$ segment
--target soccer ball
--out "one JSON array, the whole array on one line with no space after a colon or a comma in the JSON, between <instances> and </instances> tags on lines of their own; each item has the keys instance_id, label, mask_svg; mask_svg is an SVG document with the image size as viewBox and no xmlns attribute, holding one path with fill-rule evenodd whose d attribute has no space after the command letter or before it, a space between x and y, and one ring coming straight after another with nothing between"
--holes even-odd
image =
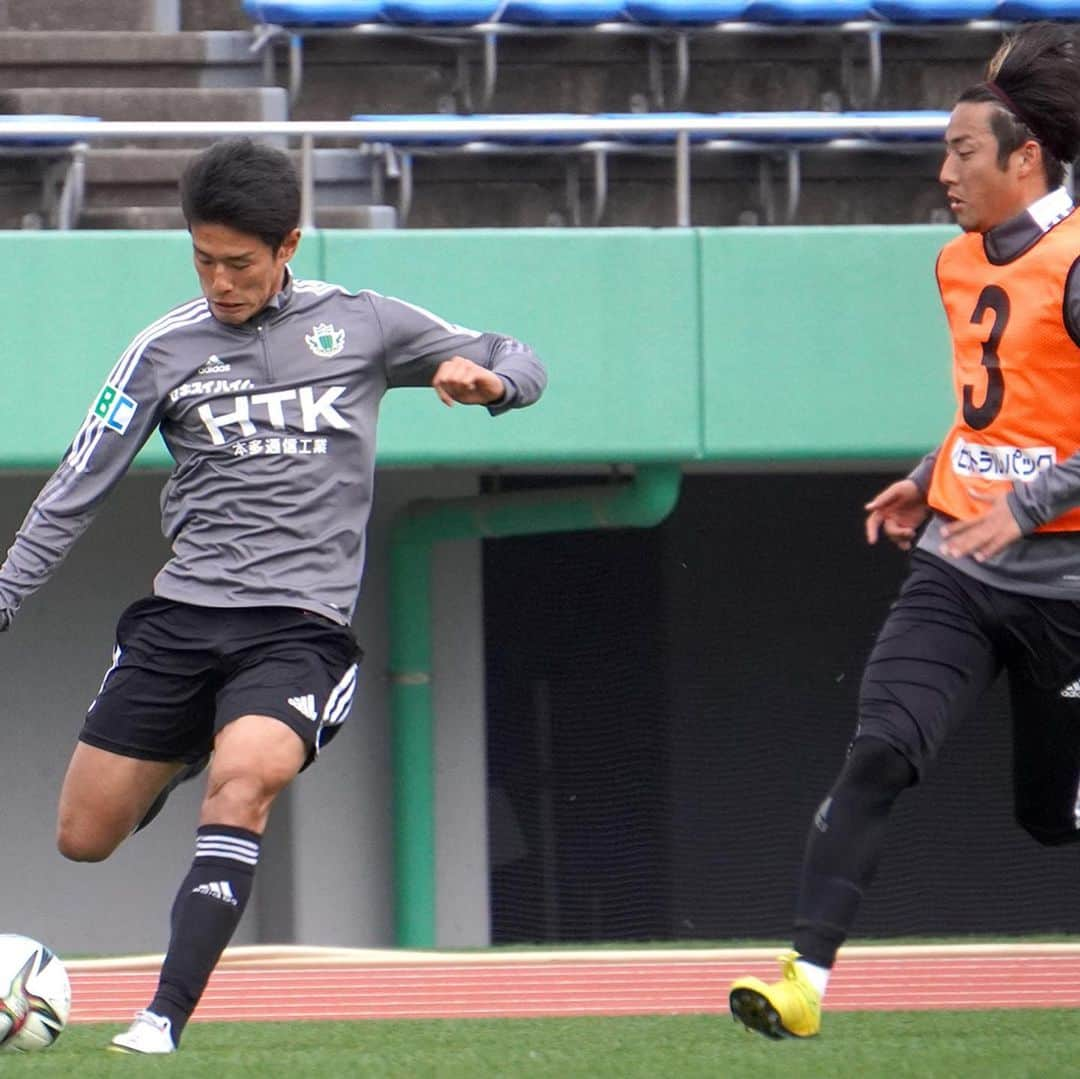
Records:
<instances>
[{"instance_id":1,"label":"soccer ball","mask_svg":"<svg viewBox=\"0 0 1080 1079\"><path fill-rule=\"evenodd\" d=\"M70 1012L71 994L68 974L63 964L50 949L33 939L15 934L0 934L0 1051L35 1051L49 1047L57 1038L66 1024Z\"/></svg>"}]
</instances>

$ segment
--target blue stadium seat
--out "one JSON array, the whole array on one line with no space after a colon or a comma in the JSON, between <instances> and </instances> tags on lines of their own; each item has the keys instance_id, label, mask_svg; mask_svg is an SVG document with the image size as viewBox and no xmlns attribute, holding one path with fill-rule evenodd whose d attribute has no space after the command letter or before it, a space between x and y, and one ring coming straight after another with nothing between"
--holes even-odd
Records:
<instances>
[{"instance_id":1,"label":"blue stadium seat","mask_svg":"<svg viewBox=\"0 0 1080 1079\"><path fill-rule=\"evenodd\" d=\"M839 139L870 139L883 142L939 141L950 116L947 110L889 110L833 112L810 110L787 110L783 111L736 111L712 113L695 112L633 113L602 113L596 117L618 120L649 115L674 122L686 118L714 120L722 123L729 120L772 121L779 119L790 122L790 126L766 132L761 131L727 136L738 141L792 144L807 144L827 142ZM670 143L674 136L664 133L637 133L620 136L620 140L630 143ZM900 126L893 131L884 125L871 133L860 130L863 121L890 123L896 121ZM690 142L699 143L718 138L716 134L705 132L690 132ZM824 125L818 130L800 130L799 123L817 120Z\"/></svg>"},{"instance_id":2,"label":"blue stadium seat","mask_svg":"<svg viewBox=\"0 0 1080 1079\"><path fill-rule=\"evenodd\" d=\"M742 111L719 113L718 117L750 121L782 119L796 122L813 119L832 121L830 130L812 131L800 131L796 126L772 132L753 132L737 135L738 139L753 142L811 143L825 141L842 136L845 132L837 132L837 125L842 125L845 113L810 110L788 110L781 112Z\"/></svg>"},{"instance_id":3,"label":"blue stadium seat","mask_svg":"<svg viewBox=\"0 0 1080 1079\"><path fill-rule=\"evenodd\" d=\"M382 6L382 15L387 22L404 25L455 26L467 26L490 21L495 15L499 5L497 0L385 0Z\"/></svg>"},{"instance_id":4,"label":"blue stadium seat","mask_svg":"<svg viewBox=\"0 0 1080 1079\"><path fill-rule=\"evenodd\" d=\"M913 128L903 129L896 131L882 130L873 137L882 141L941 141L944 129L949 120L951 113L946 110L876 110L872 111L847 111L839 116L856 119L885 120L892 118L900 120L932 120L940 124L940 130L920 130Z\"/></svg>"},{"instance_id":5,"label":"blue stadium seat","mask_svg":"<svg viewBox=\"0 0 1080 1079\"><path fill-rule=\"evenodd\" d=\"M855 127L847 122L851 118L910 118L927 116L926 112L881 111L877 112L832 112L812 110L786 110L782 112L770 111L729 111L714 113L693 112L635 113L610 113L596 114L598 118L618 120L649 115L672 121L689 118L713 120L723 122L730 120L763 121L769 122L779 119L791 122L791 127L725 136L740 141L768 143L820 143L839 138L858 137ZM619 136L620 140L629 143L671 143L675 137L671 134L646 132ZM901 131L874 137L907 141L913 138L939 138L937 133L913 135L909 132ZM690 132L690 141L696 143L705 142L718 137L715 133ZM808 120L824 121L826 126L819 130L800 130L798 124ZM931 113L945 124L950 114L946 112Z\"/></svg>"},{"instance_id":6,"label":"blue stadium seat","mask_svg":"<svg viewBox=\"0 0 1080 1079\"><path fill-rule=\"evenodd\" d=\"M361 23L371 35L411 35L438 39L456 48L460 78L455 85L456 105L466 111L483 111L493 99L498 69L499 42L506 37L538 33L589 34L601 27L647 38L648 96L652 108L679 107L685 98L690 68L690 38L735 30L758 34L803 32L848 33L861 29L867 41L867 89L857 93L849 87L849 72L841 76L846 101L873 105L881 84L881 26L910 24L964 24L972 20L994 18L996 8L1014 12L1001 18L1080 17L1080 0L882 0L243 0L244 11L256 22L253 51L263 54L266 80L275 81L274 48L287 41L290 102L297 101L303 78L303 51L305 38L348 32ZM671 86L666 88L664 50L670 50ZM470 55L480 47L481 64L470 66ZM479 72L474 90L471 68Z\"/></svg>"},{"instance_id":7,"label":"blue stadium seat","mask_svg":"<svg viewBox=\"0 0 1080 1079\"><path fill-rule=\"evenodd\" d=\"M783 24L788 23L813 23L824 24L871 18L872 3L868 0L751 0L744 17L749 21Z\"/></svg>"},{"instance_id":8,"label":"blue stadium seat","mask_svg":"<svg viewBox=\"0 0 1080 1079\"><path fill-rule=\"evenodd\" d=\"M674 142L674 134L659 132L615 136L614 131L604 134L571 134L553 130L516 133L494 137L484 137L471 134L436 130L426 134L393 135L381 140L400 147L453 147L481 141L500 146L513 147L575 146L586 142L616 138L623 143L661 144ZM772 115L768 114L715 114L688 112L665 113L660 114L618 113L576 114L572 113L501 114L490 113L463 115L441 114L414 114L389 116L385 114L359 114L349 117L354 121L417 121L435 124L460 120L497 121L514 121L529 119L555 123L582 119L615 120L653 116L667 121L690 117L719 117L741 115ZM693 142L704 140L708 135L692 135Z\"/></svg>"},{"instance_id":9,"label":"blue stadium seat","mask_svg":"<svg viewBox=\"0 0 1080 1079\"><path fill-rule=\"evenodd\" d=\"M499 22L524 25L589 25L620 20L623 16L624 5L622 0L507 0L499 15Z\"/></svg>"},{"instance_id":10,"label":"blue stadium seat","mask_svg":"<svg viewBox=\"0 0 1080 1079\"><path fill-rule=\"evenodd\" d=\"M398 213L400 225L406 224L413 197L413 159L450 154L533 154L562 156L566 165L571 222L585 222L578 186L582 156L592 158L592 202L588 222L601 224L607 201L608 174L606 162L609 156L632 154L670 157L674 163L675 224L690 226L691 158L702 153L760 153L763 184L771 186L772 156L782 156L786 196L782 213L767 209L767 220L794 221L798 209L801 187L800 158L804 152L845 152L859 148L880 150L893 146L900 154L939 144L949 113L935 110L915 110L908 112L825 113L819 112L570 114L564 113L447 115L354 115L354 121L426 122L435 126L431 132L406 134L371 131L362 136L366 143L394 148L393 161L398 184ZM507 125L526 119L540 122L601 121L599 128L586 135L553 130L497 134L439 130L439 126L494 121ZM692 119L699 129L687 131L687 140L678 139L679 121ZM628 131L623 121L631 119L661 126ZM609 129L602 121L614 121Z\"/></svg>"},{"instance_id":11,"label":"blue stadium seat","mask_svg":"<svg viewBox=\"0 0 1080 1079\"><path fill-rule=\"evenodd\" d=\"M349 118L354 121L425 122L437 127L429 133L379 136L379 140L401 146L456 146L481 140L502 145L572 145L601 138L613 138L630 143L670 143L676 138L673 132L651 131L617 135L613 129L609 134L574 135L555 131L519 132L495 137L439 130L438 125L462 121L485 121L512 122L529 119L556 124L564 120L603 120L650 119L674 124L688 118L714 121L721 129L731 120L762 121L771 125L773 130L732 134L705 131L691 132L691 140L698 142L719 138L778 143L817 143L840 139L860 139L877 141L939 141L951 113L943 110L895 110L830 112L807 110L731 112L596 113L592 114L556 113L515 114L356 114ZM803 125L806 120L822 121L817 130L806 130Z\"/></svg>"},{"instance_id":12,"label":"blue stadium seat","mask_svg":"<svg viewBox=\"0 0 1080 1079\"><path fill-rule=\"evenodd\" d=\"M34 134L21 135L8 133L0 136L0 145L11 147L58 146L67 146L79 141L78 136ZM101 117L90 116L48 114L0 114L0 121L14 123L36 124L44 122L99 122Z\"/></svg>"},{"instance_id":13,"label":"blue stadium seat","mask_svg":"<svg viewBox=\"0 0 1080 1079\"><path fill-rule=\"evenodd\" d=\"M438 125L447 121L464 120L516 121L533 116L554 121L579 118L576 114L560 113L526 114L502 114L490 113L463 115L436 113L391 115L383 114L357 114L350 117L351 121L417 121ZM436 130L426 134L393 135L382 140L401 147L420 146L441 146L452 147L478 141L478 135ZM570 145L587 141L592 136L573 136L551 131L542 131L534 133L522 133L482 140L506 146Z\"/></svg>"},{"instance_id":14,"label":"blue stadium seat","mask_svg":"<svg viewBox=\"0 0 1080 1079\"><path fill-rule=\"evenodd\" d=\"M877 0L873 5L874 12L882 18L892 22L903 23L935 23L958 22L995 17L995 12L1000 0Z\"/></svg>"},{"instance_id":15,"label":"blue stadium seat","mask_svg":"<svg viewBox=\"0 0 1080 1079\"><path fill-rule=\"evenodd\" d=\"M1080 0L1004 0L998 4L995 13L996 17L1005 20L1025 21L1050 20L1080 20Z\"/></svg>"},{"instance_id":16,"label":"blue stadium seat","mask_svg":"<svg viewBox=\"0 0 1080 1079\"><path fill-rule=\"evenodd\" d=\"M951 113L941 110L886 110L833 112L809 110L789 110L781 112L771 111L728 112L713 114L698 114L688 113L671 115L710 115L720 121L731 119L758 121L769 121L780 119L791 122L790 127L781 127L768 132L752 132L731 136L743 141L790 144L819 143L848 139L872 140L878 142L939 141ZM821 121L818 130L803 130L798 126L805 121ZM867 132L864 121L874 124L878 121L884 121L883 125ZM894 123L898 125L892 129L886 126Z\"/></svg>"},{"instance_id":17,"label":"blue stadium seat","mask_svg":"<svg viewBox=\"0 0 1080 1079\"><path fill-rule=\"evenodd\" d=\"M627 0L625 10L628 17L641 24L662 26L677 25L706 25L723 21L737 20L744 17L750 0Z\"/></svg>"},{"instance_id":18,"label":"blue stadium seat","mask_svg":"<svg viewBox=\"0 0 1080 1079\"><path fill-rule=\"evenodd\" d=\"M619 136L619 141L631 144L671 144L674 140L674 135L659 133L642 133L626 134ZM737 115L732 113L715 114L682 111L684 112L665 112L661 114L645 114L661 116L666 119L675 120L689 118L701 118L713 116L724 116ZM636 117L640 118L643 114L639 113L604 113L596 114L598 118L618 120ZM709 136L695 133L690 133L690 142L698 142L705 141Z\"/></svg>"},{"instance_id":19,"label":"blue stadium seat","mask_svg":"<svg viewBox=\"0 0 1080 1079\"><path fill-rule=\"evenodd\" d=\"M383 5L382 0L244 0L243 7L245 14L255 22L288 26L340 26L344 27L375 21L380 15Z\"/></svg>"}]
</instances>

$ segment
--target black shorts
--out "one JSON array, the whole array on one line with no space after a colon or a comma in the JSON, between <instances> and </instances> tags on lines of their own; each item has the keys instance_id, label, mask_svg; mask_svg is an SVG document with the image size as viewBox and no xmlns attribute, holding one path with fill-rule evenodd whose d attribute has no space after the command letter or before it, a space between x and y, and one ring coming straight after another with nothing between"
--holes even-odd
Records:
<instances>
[{"instance_id":1,"label":"black shorts","mask_svg":"<svg viewBox=\"0 0 1080 1079\"><path fill-rule=\"evenodd\" d=\"M79 740L124 756L157 761L195 761L210 751L216 733L233 720L249 713L276 717L296 732L309 748L308 764L340 728L351 707L361 653L350 629L313 612L287 607L241 608L205 608L151 596L131 604L118 621L113 661L87 714Z\"/></svg>"},{"instance_id":2,"label":"black shorts","mask_svg":"<svg viewBox=\"0 0 1080 1079\"><path fill-rule=\"evenodd\" d=\"M880 632L862 677L857 735L879 737L904 754L920 774L958 724L974 712L980 698L1002 670L1007 671L1012 712L1014 792L1018 821L1047 841L1078 837L1080 816L1080 603L1028 596L988 586L964 574L942 558L915 551L911 571Z\"/></svg>"}]
</instances>

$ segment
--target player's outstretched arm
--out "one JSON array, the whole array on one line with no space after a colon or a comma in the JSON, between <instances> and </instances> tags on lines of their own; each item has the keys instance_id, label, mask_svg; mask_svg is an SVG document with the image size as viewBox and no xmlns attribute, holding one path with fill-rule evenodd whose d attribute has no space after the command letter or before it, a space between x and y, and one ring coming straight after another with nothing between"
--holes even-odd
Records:
<instances>
[{"instance_id":1,"label":"player's outstretched arm","mask_svg":"<svg viewBox=\"0 0 1080 1079\"><path fill-rule=\"evenodd\" d=\"M55 472L50 476L30 507L0 568L0 631L7 628L23 601L50 578L98 512L111 490L125 474L139 450L157 426L160 402L151 361L144 347L141 362L126 364L128 373L122 386L107 382L90 407L87 417L66 451ZM122 364L131 352L131 348L121 358Z\"/></svg>"},{"instance_id":2,"label":"player's outstretched arm","mask_svg":"<svg viewBox=\"0 0 1080 1079\"><path fill-rule=\"evenodd\" d=\"M367 292L360 299L370 305L381 330L388 387L409 386L432 386L445 404L460 403L486 405L493 416L532 405L542 396L547 382L546 369L531 347L507 335L471 330L446 321L428 311L406 302Z\"/></svg>"}]
</instances>

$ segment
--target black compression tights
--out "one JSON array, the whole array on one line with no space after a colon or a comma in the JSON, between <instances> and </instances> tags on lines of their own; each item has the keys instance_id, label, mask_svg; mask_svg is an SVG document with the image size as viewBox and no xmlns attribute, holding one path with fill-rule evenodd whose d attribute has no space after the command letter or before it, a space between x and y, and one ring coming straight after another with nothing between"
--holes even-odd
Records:
<instances>
[{"instance_id":1,"label":"black compression tights","mask_svg":"<svg viewBox=\"0 0 1080 1079\"><path fill-rule=\"evenodd\" d=\"M834 786L814 816L806 844L796 910L794 948L807 959L824 967L832 967L837 950L849 934L862 897L874 878L883 847L889 812L900 793L915 781L916 772L905 756L878 738L857 738Z\"/></svg>"}]
</instances>

